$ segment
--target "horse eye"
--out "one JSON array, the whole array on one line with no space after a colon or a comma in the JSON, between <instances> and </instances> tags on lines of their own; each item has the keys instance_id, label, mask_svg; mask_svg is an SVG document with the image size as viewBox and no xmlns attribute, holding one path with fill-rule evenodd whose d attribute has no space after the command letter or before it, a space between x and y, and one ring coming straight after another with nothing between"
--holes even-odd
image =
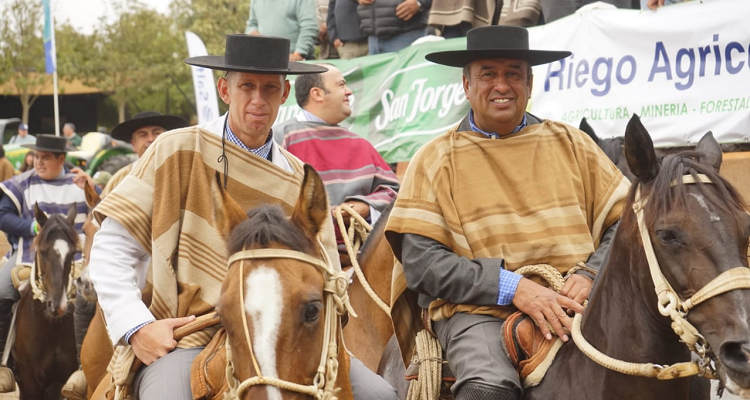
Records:
<instances>
[{"instance_id":1,"label":"horse eye","mask_svg":"<svg viewBox=\"0 0 750 400\"><path fill-rule=\"evenodd\" d=\"M659 240L663 243L668 244L674 244L678 242L677 238L673 232L672 231L664 230L659 230L661 231L657 231L657 236Z\"/></svg>"},{"instance_id":2,"label":"horse eye","mask_svg":"<svg viewBox=\"0 0 750 400\"><path fill-rule=\"evenodd\" d=\"M304 312L304 322L309 323L316 322L319 318L321 309L321 305L318 301L314 303L311 303L306 306Z\"/></svg>"}]
</instances>

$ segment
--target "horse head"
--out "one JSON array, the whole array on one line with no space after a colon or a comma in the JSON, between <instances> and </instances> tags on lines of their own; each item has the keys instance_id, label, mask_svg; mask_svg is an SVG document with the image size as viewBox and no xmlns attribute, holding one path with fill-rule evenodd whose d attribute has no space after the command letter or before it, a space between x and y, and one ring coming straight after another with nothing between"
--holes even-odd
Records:
<instances>
[{"instance_id":1,"label":"horse head","mask_svg":"<svg viewBox=\"0 0 750 400\"><path fill-rule=\"evenodd\" d=\"M747 257L750 216L745 210L743 201L733 187L718 174L722 156L721 149L710 132L702 138L695 151L671 155L659 161L648 133L635 114L628 124L624 141L624 154L636 179L629 199L636 213L624 213L622 226L634 226L642 232L633 234L633 243L642 243L647 255L651 246L656 260L649 260L650 269L637 278L644 287L656 287L656 293L647 291L649 301L658 303L658 314L672 318L671 328L705 364L714 364L716 374L729 390L746 398L750 397L750 274ZM659 270L665 280L660 282Z\"/></svg>"},{"instance_id":2,"label":"horse head","mask_svg":"<svg viewBox=\"0 0 750 400\"><path fill-rule=\"evenodd\" d=\"M326 314L341 312L328 298L329 283L328 263L321 261L326 257L318 242L317 237L324 224L330 224L328 202L323 182L313 168L306 165L301 191L290 218L279 205L266 205L255 208L246 214L242 208L222 190L223 203L216 220L228 244L229 266L217 308L227 333L233 359L235 378L241 382L238 397L246 399L297 399L317 397L319 393L290 391L288 383L308 389L325 384L341 388L344 398L352 395L348 379L348 360L340 339L340 324L336 313L332 331ZM288 252L280 255L251 255L249 253L266 250ZM326 368L326 364L338 365L338 374ZM335 339L332 347L328 346L330 335ZM343 273L345 289L347 277Z\"/></svg>"},{"instance_id":3,"label":"horse head","mask_svg":"<svg viewBox=\"0 0 750 400\"><path fill-rule=\"evenodd\" d=\"M34 274L30 277L35 299L41 300L45 305L48 316L53 317L59 317L64 316L67 310L70 279L76 252L79 246L79 238L74 226L74 222L77 212L75 204L70 206L67 216L60 214L55 214L48 216L35 203L34 210L35 217L41 229L35 239L36 259L34 265Z\"/></svg>"}]
</instances>

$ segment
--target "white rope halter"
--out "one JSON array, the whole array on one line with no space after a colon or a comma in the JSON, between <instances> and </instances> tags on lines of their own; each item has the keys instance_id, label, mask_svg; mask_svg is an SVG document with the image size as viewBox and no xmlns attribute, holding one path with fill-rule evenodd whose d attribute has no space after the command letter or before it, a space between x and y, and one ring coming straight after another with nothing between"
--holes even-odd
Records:
<instances>
[{"instance_id":1,"label":"white rope halter","mask_svg":"<svg viewBox=\"0 0 750 400\"><path fill-rule=\"evenodd\" d=\"M317 267L324 277L324 291L326 299L323 345L319 364L312 385L304 385L262 375L261 371L254 354L247 324L246 312L241 312L246 344L249 350L256 375L239 383L234 375L234 371L231 348L227 339L226 345L227 367L226 374L229 390L225 398L240 398L250 387L258 385L271 385L283 389L308 395L320 400L337 400L337 392L341 389L334 387L338 373L338 342L340 334L340 316L348 311L351 315L356 316L349 303L347 290L349 277L344 271L335 271L331 266L326 251L321 251L325 259L319 259L302 252L282 249L256 249L238 252L230 257L228 266L239 260L240 304L244 304L244 265L246 260L275 258L292 259Z\"/></svg>"},{"instance_id":2,"label":"white rope halter","mask_svg":"<svg viewBox=\"0 0 750 400\"><path fill-rule=\"evenodd\" d=\"M683 301L665 278L661 270L655 254L649 232L644 220L643 210L648 199L641 196L640 185L636 190L636 197L632 207L636 216L640 234L658 300L657 306L661 315L670 317L672 321L671 327L690 350L698 356L699 360L664 366L648 363L630 363L614 359L600 352L583 338L581 327L582 314L577 314L574 319L572 337L582 352L594 361L607 368L626 374L670 379L694 375L699 375L712 379L717 379L716 371L711 359L709 346L705 339L687 319L688 312L697 305L715 296L737 289L750 289L750 268L738 267L724 272L712 280L687 300ZM702 173L695 177L691 175L682 176L682 184L694 184L698 182L712 184L711 179ZM673 181L672 186L676 185L678 181Z\"/></svg>"}]
</instances>

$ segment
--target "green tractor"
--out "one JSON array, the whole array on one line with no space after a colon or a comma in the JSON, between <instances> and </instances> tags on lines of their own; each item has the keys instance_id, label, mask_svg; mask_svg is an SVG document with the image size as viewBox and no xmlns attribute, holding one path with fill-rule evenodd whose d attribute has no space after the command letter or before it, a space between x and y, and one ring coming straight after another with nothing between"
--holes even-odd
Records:
<instances>
[{"instance_id":1,"label":"green tractor","mask_svg":"<svg viewBox=\"0 0 750 400\"><path fill-rule=\"evenodd\" d=\"M80 149L76 151L72 151L67 154L67 161L74 166L82 168L91 176L100 171L106 171L113 174L121 168L137 160L137 156L134 152L132 146L128 143L118 140L112 138L109 134L97 132L90 132L82 137L82 141ZM26 153L30 150L17 144L6 144L4 146L6 157L18 171L23 164Z\"/></svg>"}]
</instances>

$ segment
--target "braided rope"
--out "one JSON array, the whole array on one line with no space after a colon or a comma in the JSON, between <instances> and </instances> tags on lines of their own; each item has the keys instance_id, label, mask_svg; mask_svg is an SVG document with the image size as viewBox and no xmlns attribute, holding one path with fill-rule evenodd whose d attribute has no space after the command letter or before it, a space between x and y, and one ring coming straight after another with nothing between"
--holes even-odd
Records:
<instances>
[{"instance_id":1,"label":"braided rope","mask_svg":"<svg viewBox=\"0 0 750 400\"><path fill-rule=\"evenodd\" d=\"M436 337L425 330L421 330L417 335L416 342L416 351L411 363L417 363L419 366L418 378L410 382L407 394L406 400L438 400L441 392L442 366L443 362L442 357L442 349Z\"/></svg>"},{"instance_id":2,"label":"braided rope","mask_svg":"<svg viewBox=\"0 0 750 400\"><path fill-rule=\"evenodd\" d=\"M348 254L356 275L365 291L378 306L382 310L389 316L391 315L391 307L383 301L374 290L366 279L357 259L357 254L362 245L367 238L372 229L369 223L362 217L350 206L346 204L342 204L334 209L334 214L345 244L347 249ZM343 216L343 211L346 211L350 216L350 226L348 232L346 229ZM342 233L347 232L347 234Z\"/></svg>"}]
</instances>

